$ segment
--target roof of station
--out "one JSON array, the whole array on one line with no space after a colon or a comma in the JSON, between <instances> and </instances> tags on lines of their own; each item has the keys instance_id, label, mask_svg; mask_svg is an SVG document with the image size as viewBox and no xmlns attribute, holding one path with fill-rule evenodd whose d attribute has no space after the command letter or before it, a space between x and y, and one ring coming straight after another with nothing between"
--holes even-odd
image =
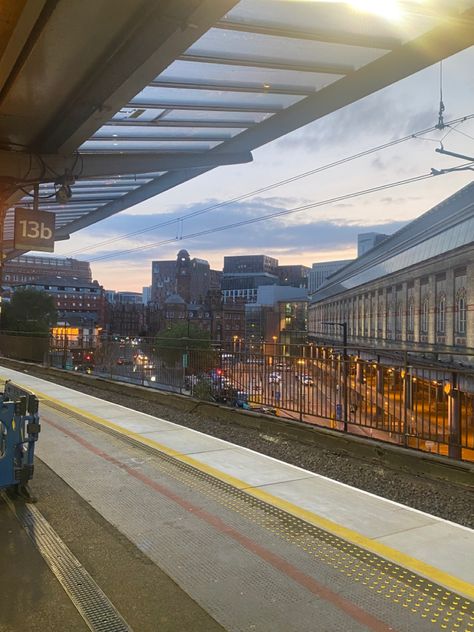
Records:
<instances>
[{"instance_id":1,"label":"roof of station","mask_svg":"<svg viewBox=\"0 0 474 632\"><path fill-rule=\"evenodd\" d=\"M6 0L1 9L10 13L11 30L3 34L7 46L0 46L0 61L8 62L0 74L0 146L29 156L21 178L23 189L31 190L28 176L38 170L46 181L40 187L40 209L56 213L56 239L65 239L73 233L221 165L249 161L252 150L474 44L474 0L439 0L425 3L418 0L400 2L402 13L399 20L355 11L350 2L319 0L179 0L166 10L153 0L137 0L133 3L117 3L112 0L83 0L79 2L32 0ZM69 202L56 202L54 174L62 175L47 157L58 154L75 157L68 164L68 173L76 179ZM32 206L32 199L17 187L4 193L4 203L9 207L4 226L6 243L13 238L14 205ZM99 162L110 166L107 175L93 175Z\"/></svg>"},{"instance_id":2,"label":"roof of station","mask_svg":"<svg viewBox=\"0 0 474 632\"><path fill-rule=\"evenodd\" d=\"M460 248L473 245L474 235L474 182L460 190L389 237L380 244L356 259L332 275L311 297L312 303L328 299L376 280Z\"/></svg>"}]
</instances>

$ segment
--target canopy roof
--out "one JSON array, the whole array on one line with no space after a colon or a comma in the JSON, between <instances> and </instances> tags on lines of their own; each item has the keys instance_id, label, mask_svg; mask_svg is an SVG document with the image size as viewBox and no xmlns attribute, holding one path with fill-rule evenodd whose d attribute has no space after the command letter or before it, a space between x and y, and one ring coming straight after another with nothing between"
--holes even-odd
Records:
<instances>
[{"instance_id":1,"label":"canopy roof","mask_svg":"<svg viewBox=\"0 0 474 632\"><path fill-rule=\"evenodd\" d=\"M32 206L31 183L40 178L40 209L56 213L57 240L221 165L250 161L252 150L474 44L474 0L402 1L400 21L353 10L349 3L325 1L269 0L177 0L157 4L154 0L118 3L113 0L9 0L1 4L0 61L0 203L8 208L3 231L10 257L20 253L12 250L14 206ZM66 173L75 178L71 199L65 203L56 202L54 179Z\"/></svg>"}]
</instances>

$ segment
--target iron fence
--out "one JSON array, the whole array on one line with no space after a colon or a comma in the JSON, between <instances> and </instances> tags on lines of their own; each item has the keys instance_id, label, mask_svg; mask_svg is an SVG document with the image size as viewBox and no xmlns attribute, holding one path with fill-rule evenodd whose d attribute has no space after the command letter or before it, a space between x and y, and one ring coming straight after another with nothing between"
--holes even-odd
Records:
<instances>
[{"instance_id":1,"label":"iron fence","mask_svg":"<svg viewBox=\"0 0 474 632\"><path fill-rule=\"evenodd\" d=\"M276 414L309 423L464 460L474 461L474 370L428 362L405 353L393 358L392 364L347 354L347 350L311 345L284 346L274 343L265 345L261 352L244 351L235 343L212 343L207 340L180 339L176 340L102 338L88 340L57 338L50 340L49 362L54 366L179 393L242 408Z\"/></svg>"}]
</instances>

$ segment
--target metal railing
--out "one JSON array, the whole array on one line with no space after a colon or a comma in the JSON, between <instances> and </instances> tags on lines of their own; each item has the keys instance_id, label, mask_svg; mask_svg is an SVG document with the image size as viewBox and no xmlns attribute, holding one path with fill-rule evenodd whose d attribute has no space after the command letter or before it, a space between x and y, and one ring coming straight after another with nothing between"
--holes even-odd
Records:
<instances>
[{"instance_id":1,"label":"metal railing","mask_svg":"<svg viewBox=\"0 0 474 632\"><path fill-rule=\"evenodd\" d=\"M474 461L474 370L433 362L407 354L402 354L393 359L392 365L347 354L335 347L317 347L312 344L292 346L273 343L264 345L264 352L256 353L241 350L238 344L213 343L206 340L179 339L162 342L155 339L121 339L100 338L83 340L50 339L49 363L57 367L175 392L238 407L271 413L330 428L464 460ZM377 358L377 350L373 349L373 356Z\"/></svg>"}]
</instances>

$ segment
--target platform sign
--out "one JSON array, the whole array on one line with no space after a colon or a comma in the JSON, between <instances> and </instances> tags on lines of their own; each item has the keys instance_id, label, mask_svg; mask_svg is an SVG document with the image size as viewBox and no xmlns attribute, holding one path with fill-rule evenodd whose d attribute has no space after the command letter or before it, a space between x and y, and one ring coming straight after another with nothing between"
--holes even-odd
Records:
<instances>
[{"instance_id":1,"label":"platform sign","mask_svg":"<svg viewBox=\"0 0 474 632\"><path fill-rule=\"evenodd\" d=\"M14 237L14 248L21 250L29 250L49 252L54 252L55 222L55 214L43 211L39 211L23 208L15 208L15 214Z\"/></svg>"}]
</instances>

